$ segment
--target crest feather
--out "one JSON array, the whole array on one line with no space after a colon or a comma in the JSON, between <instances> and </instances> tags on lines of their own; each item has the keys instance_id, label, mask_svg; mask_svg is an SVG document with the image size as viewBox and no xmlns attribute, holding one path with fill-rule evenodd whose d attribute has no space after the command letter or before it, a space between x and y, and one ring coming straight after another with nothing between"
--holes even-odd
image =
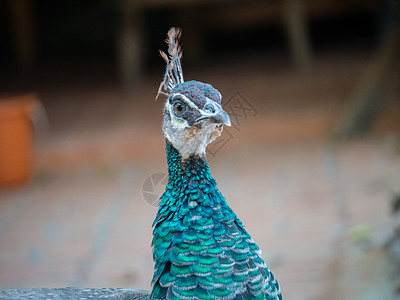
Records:
<instances>
[{"instance_id":1,"label":"crest feather","mask_svg":"<svg viewBox=\"0 0 400 300\"><path fill-rule=\"evenodd\" d=\"M160 50L160 55L167 62L165 74L163 80L160 85L156 98L156 101L160 94L163 94L168 96L172 89L178 84L184 82L182 69L181 62L182 54L182 49L179 44L179 39L181 35L181 29L173 27L168 31L166 42L168 45L168 54Z\"/></svg>"}]
</instances>

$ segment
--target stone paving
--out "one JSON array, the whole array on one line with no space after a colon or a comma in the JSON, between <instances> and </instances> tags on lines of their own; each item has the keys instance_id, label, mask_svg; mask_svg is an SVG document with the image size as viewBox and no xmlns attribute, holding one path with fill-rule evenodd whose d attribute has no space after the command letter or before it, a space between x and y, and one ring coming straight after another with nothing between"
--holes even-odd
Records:
<instances>
[{"instance_id":1,"label":"stone paving","mask_svg":"<svg viewBox=\"0 0 400 300\"><path fill-rule=\"evenodd\" d=\"M346 73L359 74L362 64L351 56L340 67L328 59L318 65L314 75L305 76L276 68L263 75L260 70L240 81L226 72L215 79L228 96L229 82L233 83L257 110L257 116L244 120L238 131L231 131L232 139L213 156L209 157L212 172L228 202L246 226L248 231L263 250L264 258L280 282L286 299L296 300L337 299L391 299L392 274L383 246L391 235L390 202L393 193L400 190L400 160L398 144L399 121L392 115L400 110L396 102L390 102L375 124L369 136L358 140L339 143L332 140L328 135L338 113L343 107L342 97L352 85ZM0 190L0 288L59 287L67 286L88 287L126 287L149 289L153 266L151 251L152 224L157 208L143 197L144 184L149 177L166 171L164 147L160 130L161 102L151 106L157 85L153 78L144 83L140 90L125 96L110 85L65 91L62 95L51 89L38 87L49 115L52 132L37 143L36 171L31 182L24 187ZM253 100L262 98L263 93L276 97L280 95L281 102ZM200 70L200 77L213 77L213 69L207 73ZM155 186L154 194L161 194L163 182ZM120 108L115 108L116 98ZM263 91L263 85L271 87Z\"/></svg>"}]
</instances>

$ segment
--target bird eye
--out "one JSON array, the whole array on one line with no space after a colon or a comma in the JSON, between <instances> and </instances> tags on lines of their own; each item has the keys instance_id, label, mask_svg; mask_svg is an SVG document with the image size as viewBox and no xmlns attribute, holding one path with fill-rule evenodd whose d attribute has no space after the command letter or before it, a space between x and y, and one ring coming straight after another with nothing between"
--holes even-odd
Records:
<instances>
[{"instance_id":1,"label":"bird eye","mask_svg":"<svg viewBox=\"0 0 400 300\"><path fill-rule=\"evenodd\" d=\"M183 103L179 101L178 101L173 104L174 115L175 114L177 116L181 116L186 112L187 108L187 106Z\"/></svg>"}]
</instances>

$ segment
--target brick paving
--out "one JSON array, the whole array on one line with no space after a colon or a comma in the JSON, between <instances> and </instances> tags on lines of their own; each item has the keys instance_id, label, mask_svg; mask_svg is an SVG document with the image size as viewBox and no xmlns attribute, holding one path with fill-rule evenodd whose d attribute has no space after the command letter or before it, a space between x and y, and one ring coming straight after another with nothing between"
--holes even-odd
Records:
<instances>
[{"instance_id":1,"label":"brick paving","mask_svg":"<svg viewBox=\"0 0 400 300\"><path fill-rule=\"evenodd\" d=\"M393 192L400 190L400 164L397 135L400 128L396 113L400 111L397 102L390 102L375 123L370 135L358 140L340 143L332 140L329 135L338 114L343 108L344 99L362 69L363 59L350 56L340 64L332 57L321 59L312 75L296 74L286 67L273 66L266 72L254 64L249 76L238 78L230 74L229 66L222 72L198 70L200 79L207 78L229 99L233 85L257 110L257 116L245 119L239 129L231 132L233 138L213 157L209 157L212 172L228 202L244 223L252 236L262 249L264 257L280 281L286 299L302 300L331 299L390 299L390 270L382 246L390 235L390 200ZM162 104L152 102L159 80L151 78L129 94L123 94L111 84L95 84L85 88L67 86L62 94L50 87L38 86L39 92L48 112L52 131L37 143L35 174L31 182L23 187L0 191L0 289L13 288L77 286L96 287L128 287L149 289L153 266L150 246L152 234L151 225L157 209L142 197L143 184L150 175L167 170L160 126ZM157 195L163 189L161 185L154 190Z\"/></svg>"}]
</instances>

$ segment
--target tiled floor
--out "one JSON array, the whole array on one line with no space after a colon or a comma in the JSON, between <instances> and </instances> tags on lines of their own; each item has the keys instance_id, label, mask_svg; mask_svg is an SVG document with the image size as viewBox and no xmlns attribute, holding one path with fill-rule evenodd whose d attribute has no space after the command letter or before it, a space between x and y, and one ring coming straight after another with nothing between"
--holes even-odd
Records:
<instances>
[{"instance_id":1,"label":"tiled floor","mask_svg":"<svg viewBox=\"0 0 400 300\"><path fill-rule=\"evenodd\" d=\"M400 189L400 162L396 138L399 122L394 112L400 112L397 102L387 104L368 137L354 141L335 143L329 135L346 97L360 72L365 58L348 56L337 63L336 56L318 59L314 73L305 75L294 73L283 63L266 71L257 64L247 66L250 76L236 77L228 65L226 71L194 70L199 79L209 78L228 100L238 91L256 110L256 116L242 117L238 126L225 135L227 143L209 157L212 172L228 202L245 224L250 234L263 250L264 257L280 282L286 299L389 299L390 271L381 246L390 234L390 201L392 193ZM52 131L37 141L36 170L32 181L24 187L0 191L0 288L80 286L99 287L129 287L149 289L153 266L150 246L152 233L151 226L157 208L143 197L146 179L157 173L165 173L166 167L160 124L162 103L154 103L153 98L159 84L152 77L129 94L123 94L112 84L89 84L83 87L75 84L54 88L43 85L37 89L48 112ZM154 194L161 194L163 185L155 186Z\"/></svg>"}]
</instances>

